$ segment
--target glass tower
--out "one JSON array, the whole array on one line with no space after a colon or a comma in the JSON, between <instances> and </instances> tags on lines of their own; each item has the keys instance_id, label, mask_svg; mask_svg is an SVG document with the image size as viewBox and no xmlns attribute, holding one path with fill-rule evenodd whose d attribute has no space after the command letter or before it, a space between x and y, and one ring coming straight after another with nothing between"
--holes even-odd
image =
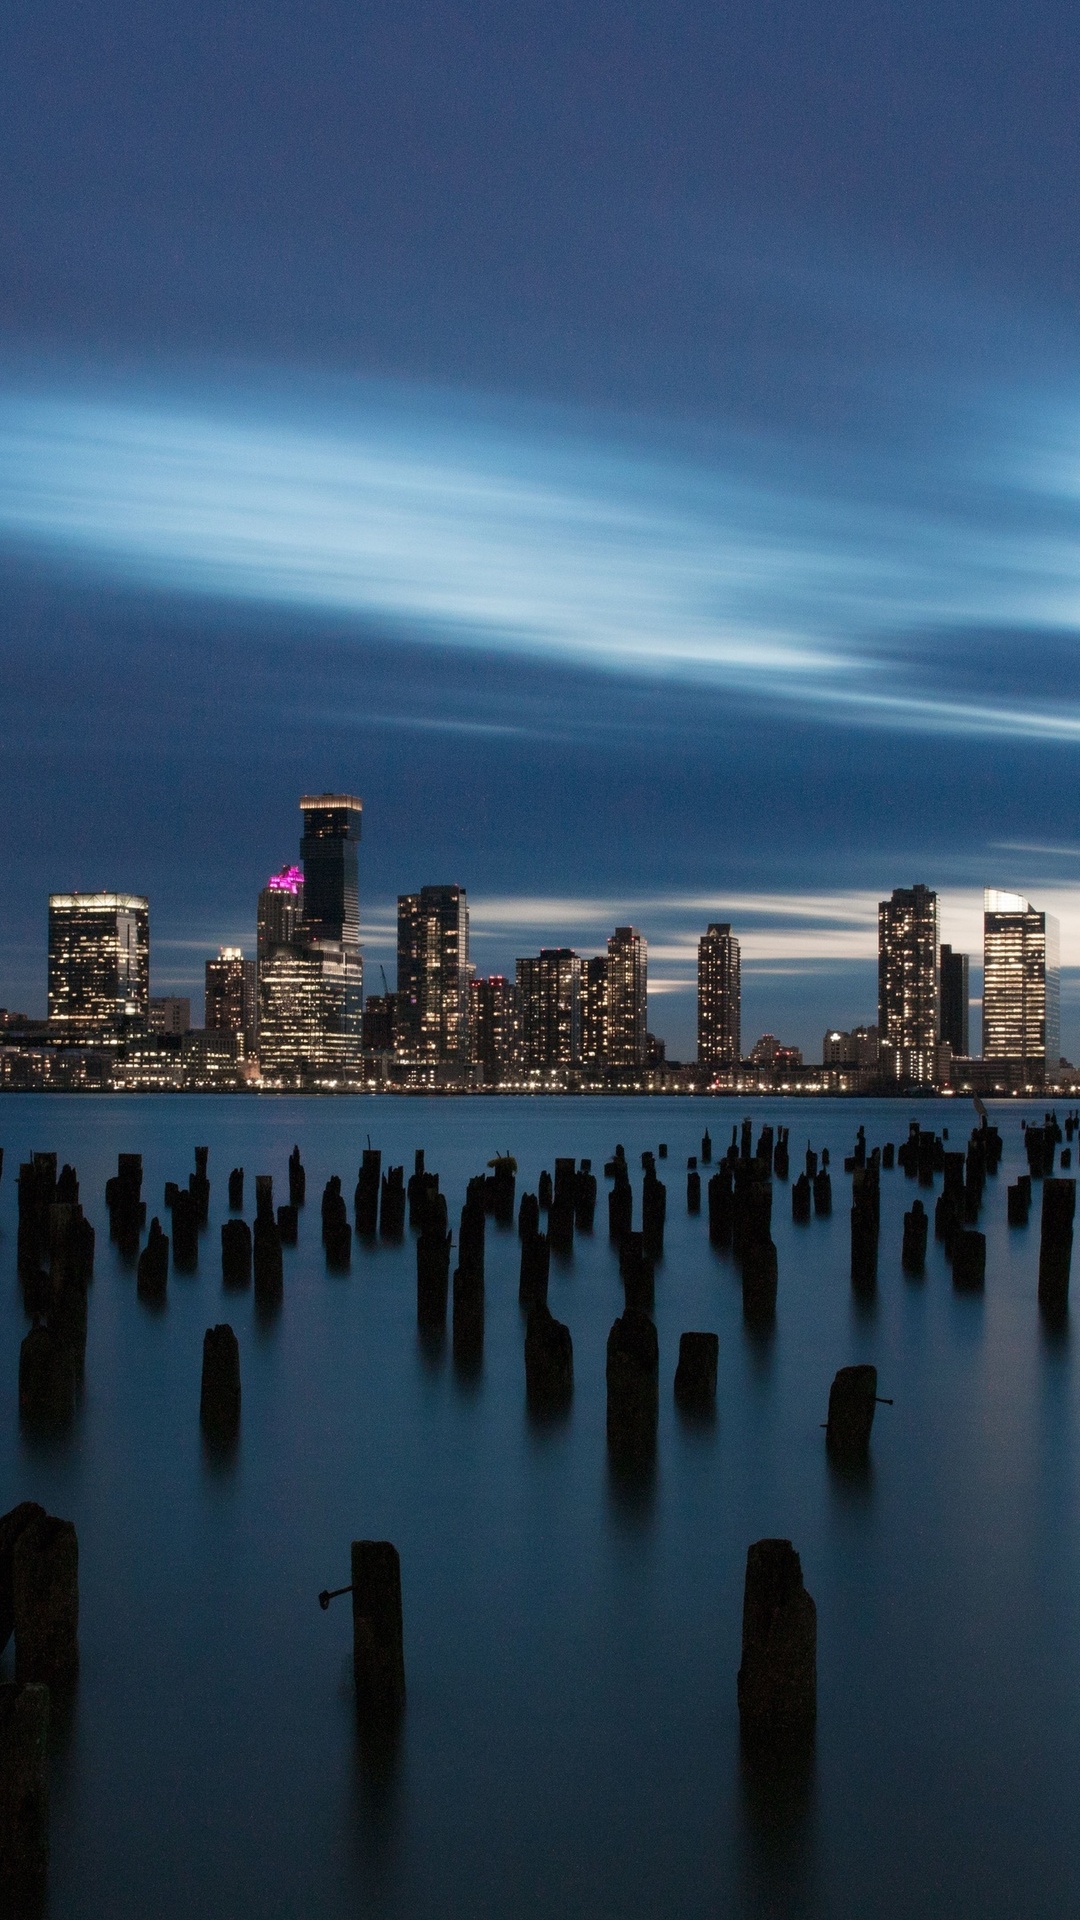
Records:
<instances>
[{"instance_id":1,"label":"glass tower","mask_svg":"<svg viewBox=\"0 0 1080 1920\"><path fill-rule=\"evenodd\" d=\"M607 942L607 954L604 1028L606 1064L615 1067L634 1067L642 1065L645 1059L647 1020L647 944L634 927L619 927Z\"/></svg>"},{"instance_id":2,"label":"glass tower","mask_svg":"<svg viewBox=\"0 0 1080 1920\"><path fill-rule=\"evenodd\" d=\"M939 1031L938 904L937 893L919 884L910 889L895 889L890 899L879 903L879 1026L883 1075L902 1084L932 1084L936 1076L936 1052Z\"/></svg>"},{"instance_id":3,"label":"glass tower","mask_svg":"<svg viewBox=\"0 0 1080 1920\"><path fill-rule=\"evenodd\" d=\"M48 1015L50 1024L59 1031L91 1036L147 1027L149 1004L149 911L146 897L107 893L50 895L48 942Z\"/></svg>"},{"instance_id":4,"label":"glass tower","mask_svg":"<svg viewBox=\"0 0 1080 1920\"><path fill-rule=\"evenodd\" d=\"M300 847L304 878L304 917L309 932L315 939L335 941L347 947L359 948L358 845L361 835L362 801L351 795L324 794L300 798L304 829Z\"/></svg>"},{"instance_id":5,"label":"glass tower","mask_svg":"<svg viewBox=\"0 0 1080 1920\"><path fill-rule=\"evenodd\" d=\"M469 919L465 888L450 885L423 887L419 892L398 897L398 1014L396 1044L402 1058L415 1063L452 1063L464 1066L468 1059Z\"/></svg>"},{"instance_id":6,"label":"glass tower","mask_svg":"<svg viewBox=\"0 0 1080 1920\"><path fill-rule=\"evenodd\" d=\"M739 940L733 936L730 923L711 923L698 945L698 995L697 1018L699 1064L711 1069L736 1066L741 1058L741 957Z\"/></svg>"},{"instance_id":7,"label":"glass tower","mask_svg":"<svg viewBox=\"0 0 1080 1920\"><path fill-rule=\"evenodd\" d=\"M988 888L984 898L983 1058L1039 1061L1056 1070L1060 1056L1060 947L1058 923L1054 916L1036 911L1022 896Z\"/></svg>"}]
</instances>

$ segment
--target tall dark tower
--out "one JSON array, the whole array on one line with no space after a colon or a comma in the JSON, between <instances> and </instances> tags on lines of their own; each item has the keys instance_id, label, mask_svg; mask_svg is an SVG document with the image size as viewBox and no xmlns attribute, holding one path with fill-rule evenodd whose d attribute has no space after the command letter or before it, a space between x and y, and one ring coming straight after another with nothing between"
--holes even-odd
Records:
<instances>
[{"instance_id":1,"label":"tall dark tower","mask_svg":"<svg viewBox=\"0 0 1080 1920\"><path fill-rule=\"evenodd\" d=\"M339 942L344 948L359 948L358 845L361 835L362 801L351 795L325 794L300 798L304 827L301 850L304 878L304 918L308 934L315 939Z\"/></svg>"}]
</instances>

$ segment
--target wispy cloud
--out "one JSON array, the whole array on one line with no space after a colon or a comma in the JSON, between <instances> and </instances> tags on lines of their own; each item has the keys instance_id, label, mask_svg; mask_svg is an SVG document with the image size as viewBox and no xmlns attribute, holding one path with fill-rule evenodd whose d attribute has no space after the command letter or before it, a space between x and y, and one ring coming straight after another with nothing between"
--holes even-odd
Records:
<instances>
[{"instance_id":1,"label":"wispy cloud","mask_svg":"<svg viewBox=\"0 0 1080 1920\"><path fill-rule=\"evenodd\" d=\"M1037 410L1002 427L988 456L985 419L924 473L918 447L900 459L868 458L856 476L818 450L757 443L753 463L733 439L707 459L677 452L664 428L482 405L408 389L364 388L324 401L288 402L269 387L259 402L207 383L202 393L31 387L0 388L0 540L164 590L373 618L400 634L451 645L555 655L618 671L688 677L879 725L1080 742L1080 701L995 688L991 671L955 673L948 635L1011 623L1072 639L1080 610L1080 456L1038 458L1047 423ZM434 729L488 724L433 716L394 723Z\"/></svg>"}]
</instances>

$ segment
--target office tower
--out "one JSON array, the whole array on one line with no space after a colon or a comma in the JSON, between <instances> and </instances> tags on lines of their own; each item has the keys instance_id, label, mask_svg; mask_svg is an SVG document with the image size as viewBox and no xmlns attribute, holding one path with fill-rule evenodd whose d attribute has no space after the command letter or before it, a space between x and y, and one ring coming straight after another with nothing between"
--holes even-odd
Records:
<instances>
[{"instance_id":1,"label":"office tower","mask_svg":"<svg viewBox=\"0 0 1080 1920\"><path fill-rule=\"evenodd\" d=\"M217 956L205 962L205 1030L241 1034L244 1038L245 1051L250 1051L254 1043L256 1021L255 1010L255 963L245 958L240 948L221 947Z\"/></svg>"},{"instance_id":2,"label":"office tower","mask_svg":"<svg viewBox=\"0 0 1080 1920\"><path fill-rule=\"evenodd\" d=\"M387 993L381 995L369 995L365 998L363 1013L363 1049L365 1054L390 1053L394 1051L396 1024L396 995Z\"/></svg>"},{"instance_id":3,"label":"office tower","mask_svg":"<svg viewBox=\"0 0 1080 1920\"><path fill-rule=\"evenodd\" d=\"M148 1003L147 1032L178 1037L191 1031L190 998L174 996L155 997L151 996Z\"/></svg>"},{"instance_id":4,"label":"office tower","mask_svg":"<svg viewBox=\"0 0 1080 1920\"><path fill-rule=\"evenodd\" d=\"M638 931L630 926L615 929L607 944L605 1016L605 1062L611 1067L638 1067L644 1063L647 1025L647 945Z\"/></svg>"},{"instance_id":5,"label":"office tower","mask_svg":"<svg viewBox=\"0 0 1080 1920\"><path fill-rule=\"evenodd\" d=\"M514 1069L516 1061L517 1039L517 998L514 984L503 975L473 978L469 984L469 1063L482 1068L485 1081L495 1082Z\"/></svg>"},{"instance_id":6,"label":"office tower","mask_svg":"<svg viewBox=\"0 0 1080 1920\"><path fill-rule=\"evenodd\" d=\"M536 957L518 958L516 965L517 992L522 1056L526 1068L544 1070L565 1069L578 1065L580 1058L580 995L581 963L578 955L570 949L545 949Z\"/></svg>"},{"instance_id":7,"label":"office tower","mask_svg":"<svg viewBox=\"0 0 1080 1920\"><path fill-rule=\"evenodd\" d=\"M362 964L359 942L358 865L356 847L360 834L361 802L352 796L325 794L302 797L304 874L293 867L272 878L260 896L258 991L258 1051L262 1077L280 1085L342 1084L362 1071Z\"/></svg>"},{"instance_id":8,"label":"office tower","mask_svg":"<svg viewBox=\"0 0 1080 1920\"><path fill-rule=\"evenodd\" d=\"M56 1030L90 1037L146 1027L149 997L149 911L146 897L111 893L50 895L48 941L48 1019Z\"/></svg>"},{"instance_id":9,"label":"office tower","mask_svg":"<svg viewBox=\"0 0 1080 1920\"><path fill-rule=\"evenodd\" d=\"M449 885L423 887L419 892L398 897L398 1019L396 1046L400 1058L416 1064L467 1064L468 1054L469 923L466 890Z\"/></svg>"},{"instance_id":10,"label":"office tower","mask_svg":"<svg viewBox=\"0 0 1080 1920\"><path fill-rule=\"evenodd\" d=\"M698 1062L710 1069L737 1065L740 1059L741 1037L741 970L739 941L732 935L730 923L711 923L698 945Z\"/></svg>"},{"instance_id":11,"label":"office tower","mask_svg":"<svg viewBox=\"0 0 1080 1920\"><path fill-rule=\"evenodd\" d=\"M951 1047L953 1055L967 1058L969 1054L969 955L954 952L951 946L943 943L940 949L940 1012L939 1039Z\"/></svg>"},{"instance_id":12,"label":"office tower","mask_svg":"<svg viewBox=\"0 0 1080 1920\"><path fill-rule=\"evenodd\" d=\"M345 794L324 794L300 798L304 829L301 841L301 855L304 877L304 920L312 938L334 942L357 949L359 945L358 860L357 847L361 836L362 800Z\"/></svg>"},{"instance_id":13,"label":"office tower","mask_svg":"<svg viewBox=\"0 0 1080 1920\"><path fill-rule=\"evenodd\" d=\"M1037 912L1021 895L986 889L984 901L983 1058L1037 1061L1056 1071L1060 1057L1060 950L1058 921L1050 914Z\"/></svg>"},{"instance_id":14,"label":"office tower","mask_svg":"<svg viewBox=\"0 0 1080 1920\"><path fill-rule=\"evenodd\" d=\"M590 957L581 963L581 1025L580 1054L582 1066L601 1071L606 1064L605 1045L605 1024L608 960L606 954Z\"/></svg>"},{"instance_id":15,"label":"office tower","mask_svg":"<svg viewBox=\"0 0 1080 1920\"><path fill-rule=\"evenodd\" d=\"M257 957L260 965L275 946L292 946L303 923L304 913L304 877L299 866L287 866L270 878L258 897L257 938Z\"/></svg>"},{"instance_id":16,"label":"office tower","mask_svg":"<svg viewBox=\"0 0 1080 1920\"><path fill-rule=\"evenodd\" d=\"M935 1078L939 1020L938 962L938 901L936 892L918 884L910 889L895 889L890 899L879 903L879 1028L883 1076L903 1084L931 1084Z\"/></svg>"}]
</instances>

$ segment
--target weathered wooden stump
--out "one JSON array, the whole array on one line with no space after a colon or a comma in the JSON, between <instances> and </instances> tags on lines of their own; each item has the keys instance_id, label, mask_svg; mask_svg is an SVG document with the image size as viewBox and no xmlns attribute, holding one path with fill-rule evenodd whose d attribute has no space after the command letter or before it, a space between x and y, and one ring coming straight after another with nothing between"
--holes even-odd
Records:
<instances>
[{"instance_id":1,"label":"weathered wooden stump","mask_svg":"<svg viewBox=\"0 0 1080 1920\"><path fill-rule=\"evenodd\" d=\"M952 1276L954 1289L961 1291L981 1291L985 1284L986 1242L985 1234L965 1228L955 1235L953 1242L952 1261Z\"/></svg>"},{"instance_id":2,"label":"weathered wooden stump","mask_svg":"<svg viewBox=\"0 0 1080 1920\"><path fill-rule=\"evenodd\" d=\"M921 1201L916 1199L911 1210L905 1211L902 1248L902 1267L904 1271L914 1275L924 1274L929 1222L925 1209Z\"/></svg>"},{"instance_id":3,"label":"weathered wooden stump","mask_svg":"<svg viewBox=\"0 0 1080 1920\"><path fill-rule=\"evenodd\" d=\"M281 1237L274 1217L259 1213L256 1217L253 1236L253 1267L255 1300L263 1307L273 1307L281 1301L283 1294L283 1266Z\"/></svg>"},{"instance_id":4,"label":"weathered wooden stump","mask_svg":"<svg viewBox=\"0 0 1080 1920\"><path fill-rule=\"evenodd\" d=\"M137 1292L139 1297L154 1301L163 1301L167 1292L170 1242L161 1227L158 1217L153 1216L147 1241L139 1256L137 1271Z\"/></svg>"},{"instance_id":5,"label":"weathered wooden stump","mask_svg":"<svg viewBox=\"0 0 1080 1920\"><path fill-rule=\"evenodd\" d=\"M1075 1206L1076 1184L1074 1179L1046 1178L1043 1185L1038 1294L1040 1305L1052 1311L1064 1311L1068 1301Z\"/></svg>"},{"instance_id":6,"label":"weathered wooden stump","mask_svg":"<svg viewBox=\"0 0 1080 1920\"><path fill-rule=\"evenodd\" d=\"M877 1369L871 1365L863 1364L841 1368L835 1376L830 1390L826 1434L826 1444L831 1455L842 1464L857 1464L866 1459L875 1412L877 1392Z\"/></svg>"},{"instance_id":7,"label":"weathered wooden stump","mask_svg":"<svg viewBox=\"0 0 1080 1920\"><path fill-rule=\"evenodd\" d=\"M78 1540L73 1523L47 1515L37 1518L17 1536L13 1557L13 1604L17 1682L40 1682L51 1687L70 1679L77 1671L79 1603L78 1576Z\"/></svg>"},{"instance_id":8,"label":"weathered wooden stump","mask_svg":"<svg viewBox=\"0 0 1080 1920\"><path fill-rule=\"evenodd\" d=\"M244 1203L244 1168L234 1168L230 1173L228 1179L228 1205L231 1212L242 1212Z\"/></svg>"},{"instance_id":9,"label":"weathered wooden stump","mask_svg":"<svg viewBox=\"0 0 1080 1920\"><path fill-rule=\"evenodd\" d=\"M716 1333L688 1331L680 1335L679 1358L674 1381L674 1395L676 1402L684 1412L696 1414L710 1413L715 1408L719 1342Z\"/></svg>"},{"instance_id":10,"label":"weathered wooden stump","mask_svg":"<svg viewBox=\"0 0 1080 1920\"><path fill-rule=\"evenodd\" d=\"M276 1215L279 1234L283 1246L296 1246L298 1242L298 1210L295 1203L289 1202L278 1206Z\"/></svg>"},{"instance_id":11,"label":"weathered wooden stump","mask_svg":"<svg viewBox=\"0 0 1080 1920\"><path fill-rule=\"evenodd\" d=\"M241 1404L240 1362L238 1341L234 1331L229 1324L220 1324L206 1330L204 1337L200 1405L200 1419L204 1428L214 1436L224 1438L233 1435L239 1427Z\"/></svg>"},{"instance_id":12,"label":"weathered wooden stump","mask_svg":"<svg viewBox=\"0 0 1080 1920\"><path fill-rule=\"evenodd\" d=\"M49 1805L47 1759L50 1701L49 1686L40 1683L0 1684L0 1910L12 1920L43 1911L49 1855Z\"/></svg>"},{"instance_id":13,"label":"weathered wooden stump","mask_svg":"<svg viewBox=\"0 0 1080 1920\"><path fill-rule=\"evenodd\" d=\"M48 1325L35 1325L24 1338L20 1351L19 1382L19 1410L21 1419L31 1426L62 1426L72 1419L75 1409L77 1378L77 1366L72 1352Z\"/></svg>"},{"instance_id":14,"label":"weathered wooden stump","mask_svg":"<svg viewBox=\"0 0 1080 1920\"><path fill-rule=\"evenodd\" d=\"M742 1661L738 1676L738 1700L743 1738L751 1747L757 1744L782 1749L797 1747L812 1735L816 1714L816 1607L804 1584L799 1556L789 1540L765 1539L752 1544L747 1553L742 1632Z\"/></svg>"},{"instance_id":15,"label":"weathered wooden stump","mask_svg":"<svg viewBox=\"0 0 1080 1920\"><path fill-rule=\"evenodd\" d=\"M45 1509L34 1501L24 1501L0 1518L0 1653L5 1649L14 1629L14 1550L19 1537L34 1522L45 1517Z\"/></svg>"},{"instance_id":16,"label":"weathered wooden stump","mask_svg":"<svg viewBox=\"0 0 1080 1920\"><path fill-rule=\"evenodd\" d=\"M396 1548L389 1541L352 1541L351 1556L355 1691L358 1709L363 1718L383 1723L395 1720L405 1706L405 1672L403 1650L403 1619L400 1562Z\"/></svg>"},{"instance_id":17,"label":"weathered wooden stump","mask_svg":"<svg viewBox=\"0 0 1080 1920\"><path fill-rule=\"evenodd\" d=\"M530 1238L522 1240L519 1279L519 1304L531 1308L540 1304L546 1304L550 1265L550 1243L547 1236L537 1233Z\"/></svg>"},{"instance_id":18,"label":"weathered wooden stump","mask_svg":"<svg viewBox=\"0 0 1080 1920\"><path fill-rule=\"evenodd\" d=\"M573 1395L573 1349L569 1328L551 1315L545 1303L537 1302L530 1311L525 1338L525 1367L528 1404L536 1411L555 1411L567 1405Z\"/></svg>"},{"instance_id":19,"label":"weathered wooden stump","mask_svg":"<svg viewBox=\"0 0 1080 1920\"><path fill-rule=\"evenodd\" d=\"M630 1307L614 1322L608 1337L606 1366L607 1388L607 1434L609 1446L617 1456L629 1459L646 1457L654 1450L658 1415L659 1350L656 1327L645 1313Z\"/></svg>"},{"instance_id":20,"label":"weathered wooden stump","mask_svg":"<svg viewBox=\"0 0 1080 1920\"><path fill-rule=\"evenodd\" d=\"M222 1277L224 1284L231 1287L245 1287L250 1284L252 1269L252 1235L248 1223L242 1219L230 1219L221 1225Z\"/></svg>"}]
</instances>

